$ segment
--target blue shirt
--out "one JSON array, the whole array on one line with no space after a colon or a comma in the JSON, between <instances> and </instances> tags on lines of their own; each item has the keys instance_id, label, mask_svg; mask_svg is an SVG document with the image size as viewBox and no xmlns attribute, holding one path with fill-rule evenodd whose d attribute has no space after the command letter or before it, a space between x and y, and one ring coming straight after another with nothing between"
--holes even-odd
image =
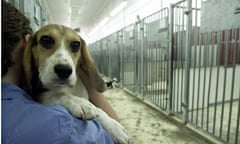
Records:
<instances>
[{"instance_id":1,"label":"blue shirt","mask_svg":"<svg viewBox=\"0 0 240 144\"><path fill-rule=\"evenodd\" d=\"M61 106L53 106L47 107L33 101L31 97L25 93L22 89L14 85L6 83L2 83L2 143L5 144L113 144L112 138L108 135L97 121L93 120L80 120L71 116L65 108Z\"/></svg>"}]
</instances>

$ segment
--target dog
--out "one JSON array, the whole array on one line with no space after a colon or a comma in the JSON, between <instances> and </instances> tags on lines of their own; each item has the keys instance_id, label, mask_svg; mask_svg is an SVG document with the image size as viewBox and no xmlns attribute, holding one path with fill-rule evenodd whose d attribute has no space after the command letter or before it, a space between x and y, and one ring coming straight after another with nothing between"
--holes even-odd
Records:
<instances>
[{"instance_id":1,"label":"dog","mask_svg":"<svg viewBox=\"0 0 240 144\"><path fill-rule=\"evenodd\" d=\"M87 90L79 76L79 70L80 68L86 72L91 77L95 87L99 92L103 92L105 88L104 82L100 76L98 71L88 50L85 41L72 29L62 25L54 24L50 24L41 28L35 33L31 37L24 52L23 67L28 88L28 89L35 100L45 105L62 105L74 116L86 120L96 118L101 123L103 127L112 137L115 143L128 143L128 136L123 126L118 122L109 116L101 109L90 103Z\"/></svg>"},{"instance_id":2,"label":"dog","mask_svg":"<svg viewBox=\"0 0 240 144\"><path fill-rule=\"evenodd\" d=\"M114 88L115 88L117 82L117 78L112 78L114 79L106 80L105 81L107 88L111 88L109 89Z\"/></svg>"}]
</instances>

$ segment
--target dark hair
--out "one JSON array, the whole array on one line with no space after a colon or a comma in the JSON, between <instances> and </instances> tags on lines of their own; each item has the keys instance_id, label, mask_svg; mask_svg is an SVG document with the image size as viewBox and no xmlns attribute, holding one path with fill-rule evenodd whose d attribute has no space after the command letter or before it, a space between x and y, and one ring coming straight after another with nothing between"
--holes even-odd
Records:
<instances>
[{"instance_id":1,"label":"dark hair","mask_svg":"<svg viewBox=\"0 0 240 144\"><path fill-rule=\"evenodd\" d=\"M2 74L0 75L4 76L7 72L9 67L12 67L14 64L12 56L12 54L17 45L26 34L31 34L32 32L32 30L30 26L30 22L28 18L21 13L20 11L10 4L6 2L3 1L2 6L2 47L1 51L2 55Z\"/></svg>"}]
</instances>

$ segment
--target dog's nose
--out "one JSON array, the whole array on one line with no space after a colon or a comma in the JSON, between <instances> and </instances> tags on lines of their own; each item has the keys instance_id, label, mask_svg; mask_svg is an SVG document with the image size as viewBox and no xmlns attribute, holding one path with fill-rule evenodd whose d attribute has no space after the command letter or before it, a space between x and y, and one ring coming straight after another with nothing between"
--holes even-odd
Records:
<instances>
[{"instance_id":1,"label":"dog's nose","mask_svg":"<svg viewBox=\"0 0 240 144\"><path fill-rule=\"evenodd\" d=\"M64 79L68 78L71 74L72 73L72 69L69 65L59 64L55 66L54 69L55 73L57 74L59 78Z\"/></svg>"}]
</instances>

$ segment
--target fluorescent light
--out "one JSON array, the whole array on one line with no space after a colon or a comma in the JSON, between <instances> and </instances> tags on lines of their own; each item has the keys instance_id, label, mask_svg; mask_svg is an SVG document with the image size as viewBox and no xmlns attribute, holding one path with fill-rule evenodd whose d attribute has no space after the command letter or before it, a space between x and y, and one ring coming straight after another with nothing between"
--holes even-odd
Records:
<instances>
[{"instance_id":1,"label":"fluorescent light","mask_svg":"<svg viewBox=\"0 0 240 144\"><path fill-rule=\"evenodd\" d=\"M112 17L116 15L118 13L125 7L126 7L127 3L127 1L123 1L123 2L119 4L119 6L114 9L110 14L111 17L112 15ZM99 28L103 26L108 22L110 18L108 17L104 18L90 33L89 34L90 36L94 34L94 33L98 31Z\"/></svg>"},{"instance_id":2,"label":"fluorescent light","mask_svg":"<svg viewBox=\"0 0 240 144\"><path fill-rule=\"evenodd\" d=\"M104 18L99 24L98 27L100 27L107 23L109 21L109 17Z\"/></svg>"},{"instance_id":3,"label":"fluorescent light","mask_svg":"<svg viewBox=\"0 0 240 144\"><path fill-rule=\"evenodd\" d=\"M120 5L119 3L119 6L114 9L110 14L111 17L112 15L112 17L119 13L127 4L127 1L123 1Z\"/></svg>"},{"instance_id":4,"label":"fluorescent light","mask_svg":"<svg viewBox=\"0 0 240 144\"><path fill-rule=\"evenodd\" d=\"M93 35L98 29L104 25L109 21L109 17L105 17L93 30L89 33L89 35Z\"/></svg>"}]
</instances>

